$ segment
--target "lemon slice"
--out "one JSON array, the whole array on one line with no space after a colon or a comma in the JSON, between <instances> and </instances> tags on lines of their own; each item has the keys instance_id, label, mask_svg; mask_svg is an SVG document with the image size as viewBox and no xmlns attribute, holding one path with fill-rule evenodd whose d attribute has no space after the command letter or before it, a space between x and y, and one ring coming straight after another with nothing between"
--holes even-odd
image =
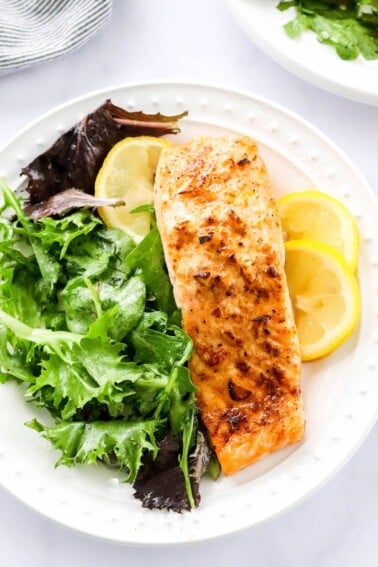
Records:
<instances>
[{"instance_id":1,"label":"lemon slice","mask_svg":"<svg viewBox=\"0 0 378 567\"><path fill-rule=\"evenodd\" d=\"M170 143L164 139L146 136L126 138L117 143L108 154L97 176L95 184L95 197L101 197L123 199L127 205L115 208L107 206L101 207L98 210L102 219L107 226L119 228L127 232L138 244L150 230L150 213L146 212L138 213L129 213L134 209L142 205L153 203L153 186L155 173L161 152L164 148L171 147Z\"/></svg>"},{"instance_id":2,"label":"lemon slice","mask_svg":"<svg viewBox=\"0 0 378 567\"><path fill-rule=\"evenodd\" d=\"M296 325L298 332L302 356L302 360L306 361L323 357L330 353L344 341L352 332L359 321L360 309L360 299L358 285L350 266L339 252L325 244L308 240L296 240L285 243L286 257L285 267L289 291L291 297Z\"/></svg>"},{"instance_id":3,"label":"lemon slice","mask_svg":"<svg viewBox=\"0 0 378 567\"><path fill-rule=\"evenodd\" d=\"M319 191L312 191L295 192L287 195L278 200L278 203L285 240L309 239L319 241L334 247L343 255L354 271L357 267L359 243L358 229L354 218L345 206L335 199Z\"/></svg>"}]
</instances>

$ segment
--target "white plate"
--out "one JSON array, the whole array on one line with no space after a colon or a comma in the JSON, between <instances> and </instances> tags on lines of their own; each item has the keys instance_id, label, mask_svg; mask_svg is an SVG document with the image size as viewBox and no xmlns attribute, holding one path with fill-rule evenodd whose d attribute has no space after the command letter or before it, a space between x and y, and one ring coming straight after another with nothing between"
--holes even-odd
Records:
<instances>
[{"instance_id":1,"label":"white plate","mask_svg":"<svg viewBox=\"0 0 378 567\"><path fill-rule=\"evenodd\" d=\"M303 499L333 475L353 454L374 423L378 402L378 381L376 377L378 261L376 221L377 203L368 186L345 157L322 135L296 116L266 101L248 95L210 87L176 84L148 84L122 87L93 94L70 103L46 115L25 130L0 151L0 177L13 186L19 182L18 170L75 122L109 97L117 104L133 109L174 113L189 109L189 118L182 123L182 133L174 140L181 141L198 134L244 133L256 138L269 170L276 196L314 184L342 200L357 217L361 236L360 277L363 303L362 320L359 330L336 352L325 360L304 366L303 390L307 420L306 439L301 445L278 452L230 478L202 482L202 506L192 513L177 514L144 510L133 496L131 487L120 482L113 472L101 466L53 469L58 456L47 442L22 424L34 416L41 415L36 408L24 402L21 389L11 382L0 386L0 483L25 503L53 520L90 535L124 543L161 544L198 541L225 535L267 520Z\"/></svg>"},{"instance_id":2,"label":"white plate","mask_svg":"<svg viewBox=\"0 0 378 567\"><path fill-rule=\"evenodd\" d=\"M304 32L299 38L291 39L285 33L283 25L294 17L295 13L294 8L281 13L275 8L279 0L225 0L231 12L240 26L255 44L285 68L309 82L336 94L361 102L378 105L378 60L367 61L361 57L353 61L344 61L340 59L332 47L318 42L314 33Z\"/></svg>"}]
</instances>

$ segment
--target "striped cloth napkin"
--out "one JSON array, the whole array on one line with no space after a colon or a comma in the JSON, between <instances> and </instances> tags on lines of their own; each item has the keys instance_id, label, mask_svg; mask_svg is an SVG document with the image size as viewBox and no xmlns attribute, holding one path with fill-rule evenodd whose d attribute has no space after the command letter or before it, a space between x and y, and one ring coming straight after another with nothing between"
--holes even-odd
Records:
<instances>
[{"instance_id":1,"label":"striped cloth napkin","mask_svg":"<svg viewBox=\"0 0 378 567\"><path fill-rule=\"evenodd\" d=\"M103 24L110 19L112 0L0 0L0 74L25 67L35 63L49 60L63 55L78 48L100 29Z\"/></svg>"}]
</instances>

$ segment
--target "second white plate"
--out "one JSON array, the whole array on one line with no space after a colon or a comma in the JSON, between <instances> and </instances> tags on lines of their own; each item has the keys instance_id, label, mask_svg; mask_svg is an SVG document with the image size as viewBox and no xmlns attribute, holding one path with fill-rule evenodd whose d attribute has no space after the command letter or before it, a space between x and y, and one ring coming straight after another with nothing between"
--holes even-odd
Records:
<instances>
[{"instance_id":1,"label":"second white plate","mask_svg":"<svg viewBox=\"0 0 378 567\"><path fill-rule=\"evenodd\" d=\"M231 12L242 29L256 45L289 71L314 84L326 90L350 99L378 106L378 60L367 61L361 57L353 61L344 61L340 59L332 47L319 43L312 32L304 32L298 39L292 39L287 36L283 27L295 14L294 9L281 12L276 9L279 0L225 0Z\"/></svg>"}]
</instances>

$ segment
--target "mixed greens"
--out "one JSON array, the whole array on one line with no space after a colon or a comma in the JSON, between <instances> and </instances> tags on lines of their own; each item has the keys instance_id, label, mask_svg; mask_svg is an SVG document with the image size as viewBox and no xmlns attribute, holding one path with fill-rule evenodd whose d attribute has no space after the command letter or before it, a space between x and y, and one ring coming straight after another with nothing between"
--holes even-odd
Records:
<instances>
[{"instance_id":1,"label":"mixed greens","mask_svg":"<svg viewBox=\"0 0 378 567\"><path fill-rule=\"evenodd\" d=\"M120 229L106 227L95 213L83 208L65 215L32 220L25 212L22 200L3 184L0 226L0 381L16 380L27 385L26 399L47 410L44 424L34 419L28 425L42 434L62 453L58 464L94 463L98 460L123 470L126 482L135 483L136 495L145 506L180 511L193 508L199 503L199 478L207 467L211 456L203 435L199 433L194 389L186 364L192 352L192 342L183 330L165 266L160 237L155 225L139 245ZM47 197L44 185L40 196ZM38 196L33 186L33 201Z\"/></svg>"},{"instance_id":2,"label":"mixed greens","mask_svg":"<svg viewBox=\"0 0 378 567\"><path fill-rule=\"evenodd\" d=\"M312 30L320 42L333 46L340 57L345 60L352 60L361 55L368 60L378 59L378 0L284 0L278 3L277 8L282 11L295 7L296 11L295 17L284 26L289 37L293 38L298 37L304 30Z\"/></svg>"}]
</instances>

